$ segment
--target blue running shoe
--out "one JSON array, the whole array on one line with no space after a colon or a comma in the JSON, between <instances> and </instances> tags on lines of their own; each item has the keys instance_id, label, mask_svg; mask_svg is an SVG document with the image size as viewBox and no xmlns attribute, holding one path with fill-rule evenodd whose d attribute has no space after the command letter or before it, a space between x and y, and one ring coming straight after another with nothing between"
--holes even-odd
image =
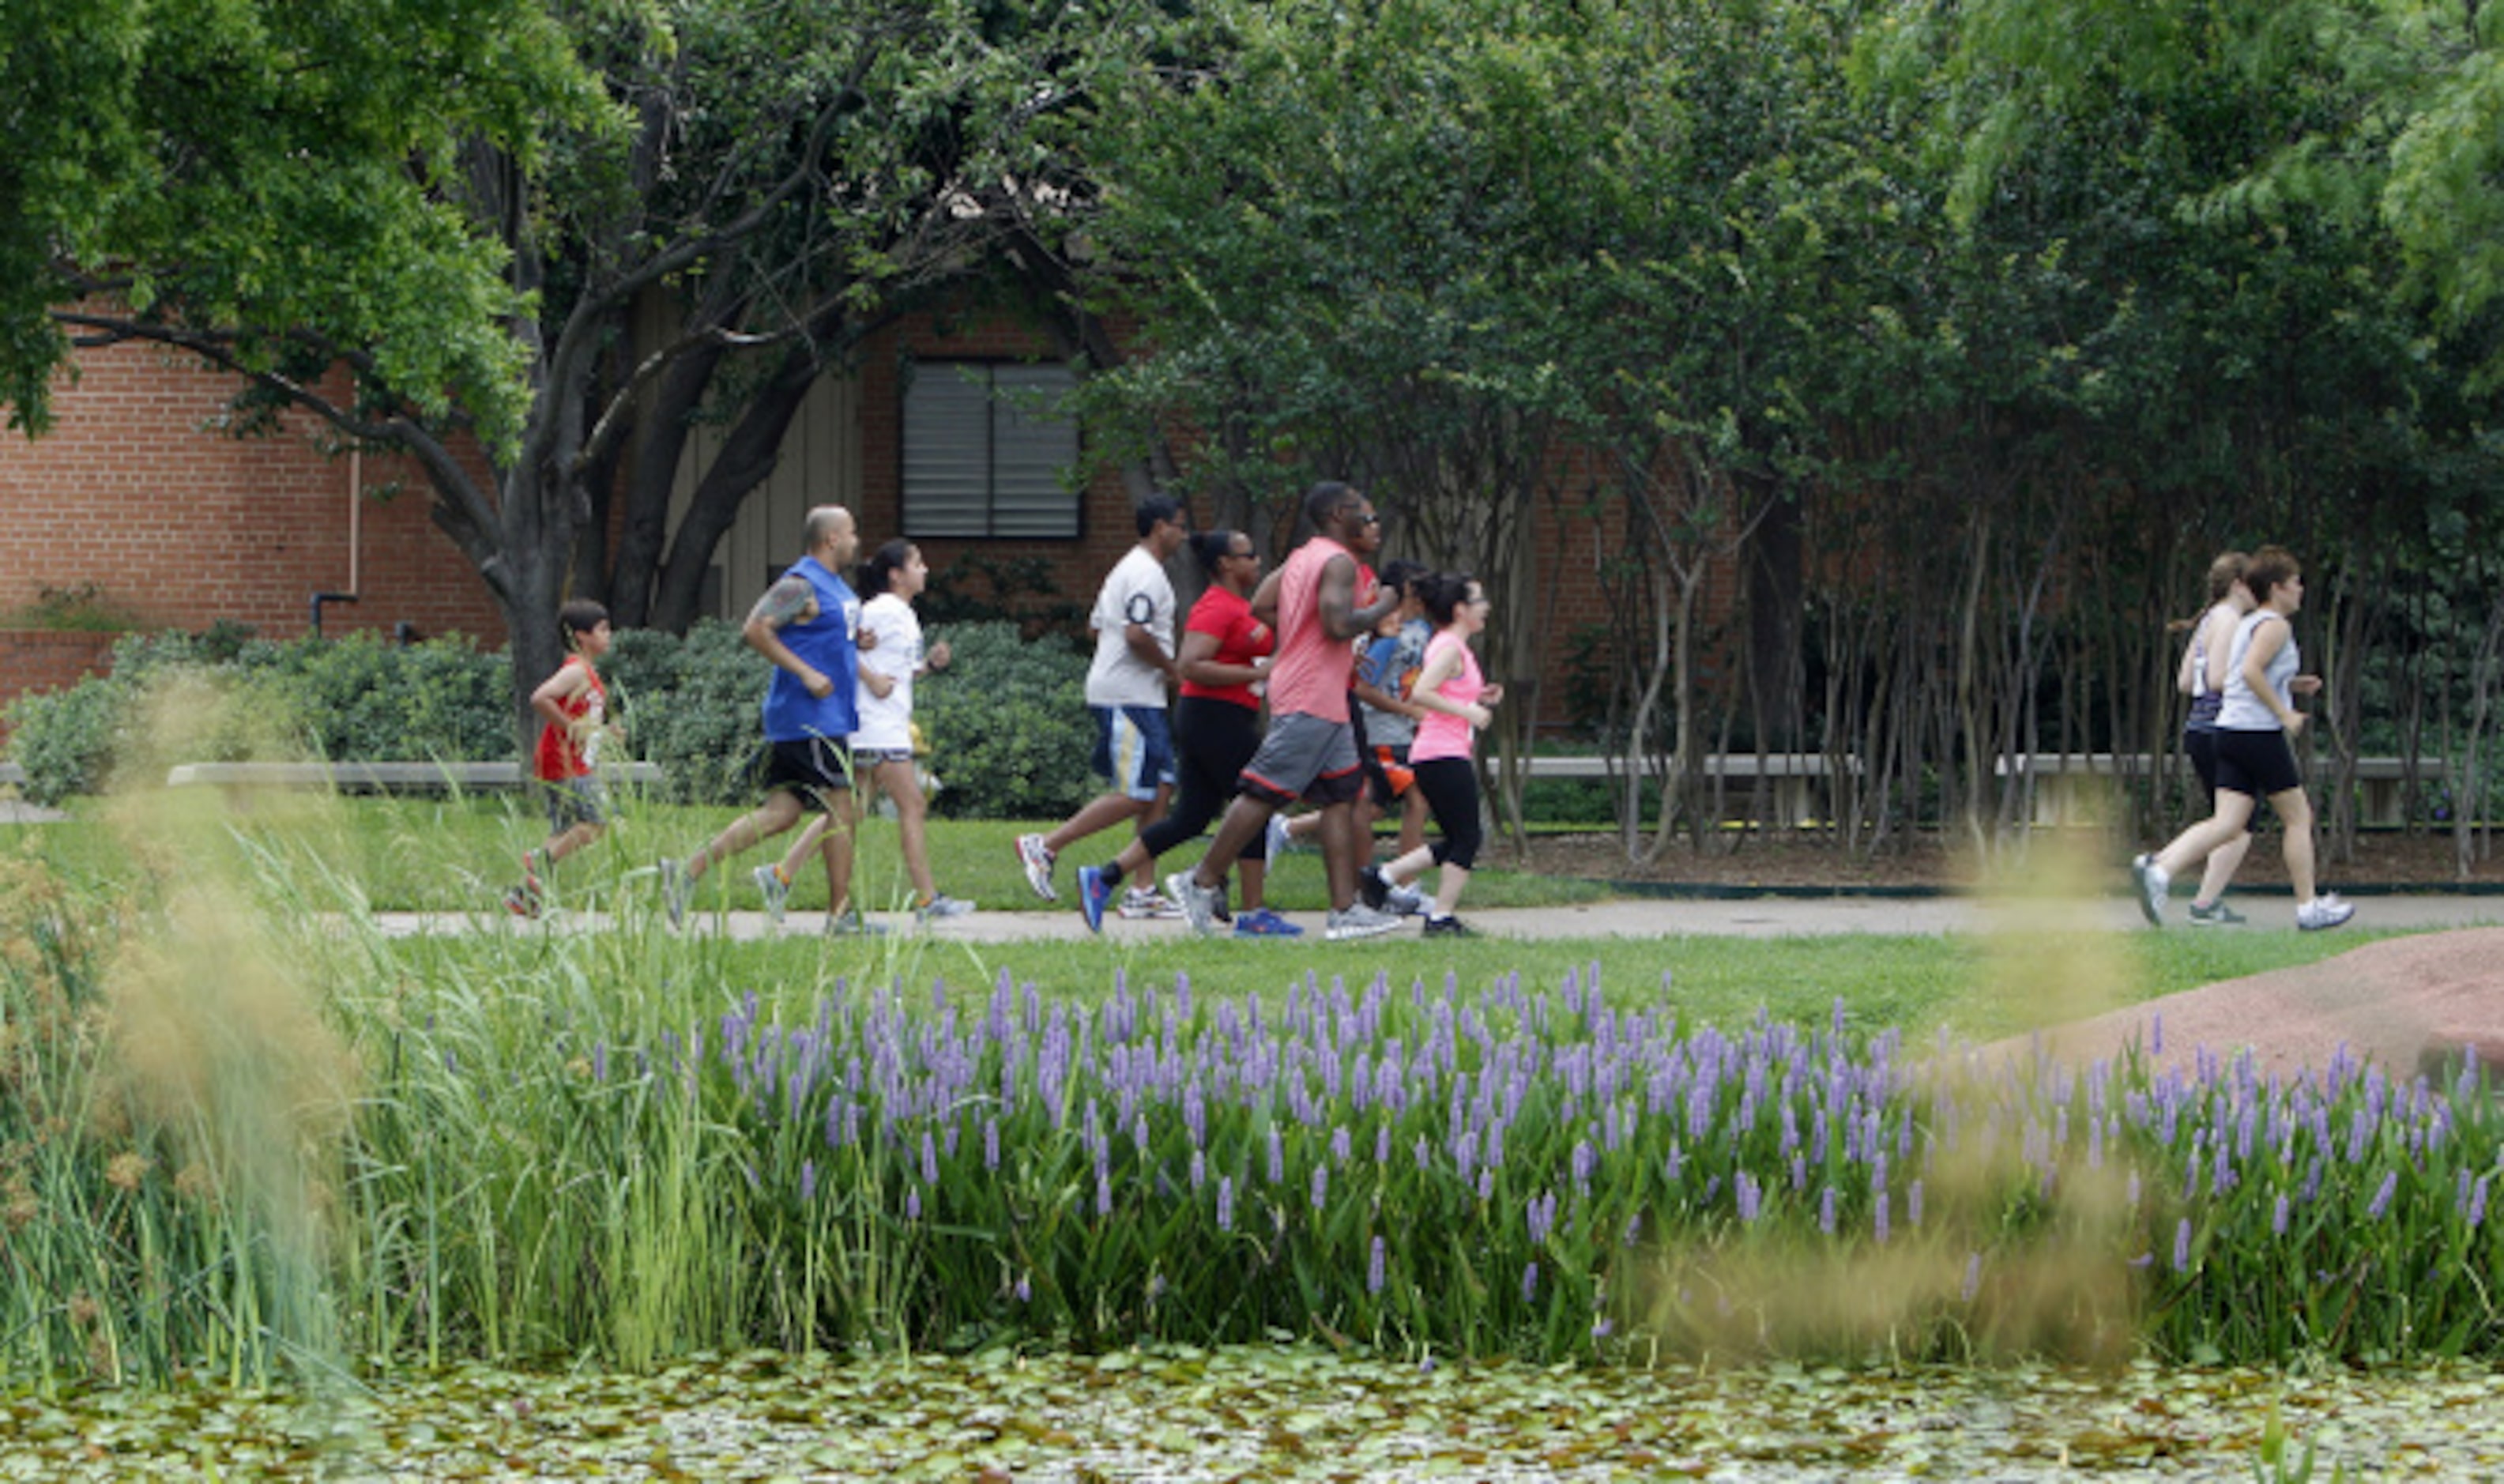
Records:
<instances>
[{"instance_id":1,"label":"blue running shoe","mask_svg":"<svg viewBox=\"0 0 2504 1484\"><path fill-rule=\"evenodd\" d=\"M1287 937L1302 936L1304 930L1269 908L1264 908L1239 914L1235 917L1234 934L1237 937Z\"/></svg>"},{"instance_id":2,"label":"blue running shoe","mask_svg":"<svg viewBox=\"0 0 2504 1484\"><path fill-rule=\"evenodd\" d=\"M1104 880L1101 868L1087 866L1079 870L1079 891L1083 915L1091 932L1100 934L1105 908L1112 900L1114 887Z\"/></svg>"}]
</instances>

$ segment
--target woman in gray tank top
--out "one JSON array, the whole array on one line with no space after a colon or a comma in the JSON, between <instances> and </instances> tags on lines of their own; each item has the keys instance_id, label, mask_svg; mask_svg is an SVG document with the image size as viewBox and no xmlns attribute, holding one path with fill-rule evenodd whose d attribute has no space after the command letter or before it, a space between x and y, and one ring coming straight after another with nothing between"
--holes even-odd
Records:
<instances>
[{"instance_id":1,"label":"woman in gray tank top","mask_svg":"<svg viewBox=\"0 0 2504 1484\"><path fill-rule=\"evenodd\" d=\"M2216 801L2215 750L2217 718L2229 671L2229 652L2238 624L2255 605L2243 577L2250 559L2243 551L2226 551L2211 561L2206 589L2209 605L2193 625L2177 676L2177 688L2191 699L2181 742L2212 811ZM2200 887L2188 912L2194 926L2237 925L2246 920L2221 899L2248 849L2252 836L2244 829L2208 855Z\"/></svg>"},{"instance_id":2,"label":"woman in gray tank top","mask_svg":"<svg viewBox=\"0 0 2504 1484\"><path fill-rule=\"evenodd\" d=\"M2266 797L2282 824L2285 860L2296 902L2296 925L2305 930L2335 928L2352 917L2353 908L2331 893L2316 893L2313 813L2290 744L2308 718L2294 707L2294 697L2318 691L2319 677L2299 674L2300 659L2290 624L2304 598L2301 568L2283 548L2263 547L2245 570L2245 583L2259 605L2238 624L2229 651L2215 732L2215 813L2188 830L2154 855L2139 854L2131 865L2142 911L2152 923L2161 925L2171 877L2246 829L2258 798Z\"/></svg>"}]
</instances>

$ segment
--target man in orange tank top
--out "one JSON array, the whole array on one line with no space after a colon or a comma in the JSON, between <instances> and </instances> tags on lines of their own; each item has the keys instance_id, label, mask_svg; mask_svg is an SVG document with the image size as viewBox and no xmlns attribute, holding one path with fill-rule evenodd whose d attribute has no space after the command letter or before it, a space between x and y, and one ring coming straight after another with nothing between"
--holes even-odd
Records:
<instances>
[{"instance_id":1,"label":"man in orange tank top","mask_svg":"<svg viewBox=\"0 0 2504 1484\"><path fill-rule=\"evenodd\" d=\"M1211 932L1225 874L1279 809L1301 797L1318 806L1331 902L1325 936L1335 941L1373 936L1398 926L1400 918L1358 903L1352 805L1364 783L1346 702L1350 640L1367 632L1401 600L1398 591L1376 593L1367 606L1357 607L1358 563L1349 549L1357 534L1379 520L1364 494L1340 482L1324 480L1307 492L1304 511L1316 533L1260 586L1251 603L1255 616L1271 625L1278 638L1266 690L1272 721L1258 752L1243 770L1238 792L1207 855L1195 870L1168 877L1168 892L1183 904L1196 931Z\"/></svg>"}]
</instances>

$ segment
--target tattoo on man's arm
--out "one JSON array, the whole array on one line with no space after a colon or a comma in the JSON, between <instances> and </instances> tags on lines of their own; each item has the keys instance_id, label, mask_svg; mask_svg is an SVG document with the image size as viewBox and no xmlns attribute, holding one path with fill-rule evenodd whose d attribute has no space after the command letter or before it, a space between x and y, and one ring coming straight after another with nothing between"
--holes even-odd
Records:
<instances>
[{"instance_id":1,"label":"tattoo on man's arm","mask_svg":"<svg viewBox=\"0 0 2504 1484\"><path fill-rule=\"evenodd\" d=\"M803 618L814 602L815 592L810 583L803 577L786 577L776 582L758 601L749 614L750 621L761 620L778 630Z\"/></svg>"}]
</instances>

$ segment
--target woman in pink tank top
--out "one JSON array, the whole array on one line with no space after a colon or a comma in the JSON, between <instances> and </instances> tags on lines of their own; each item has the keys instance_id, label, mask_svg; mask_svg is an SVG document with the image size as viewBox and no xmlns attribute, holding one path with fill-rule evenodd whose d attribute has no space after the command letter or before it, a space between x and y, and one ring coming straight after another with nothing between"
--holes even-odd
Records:
<instances>
[{"instance_id":1,"label":"woman in pink tank top","mask_svg":"<svg viewBox=\"0 0 2504 1484\"><path fill-rule=\"evenodd\" d=\"M1418 580L1428 617L1438 626L1409 700L1424 710L1409 753L1416 787L1424 796L1443 838L1364 875L1362 885L1369 904L1378 908L1434 865L1443 871L1424 929L1427 935L1464 935L1468 931L1453 914L1482 842L1479 800L1474 762L1476 733L1492 722L1490 707L1502 702L1503 686L1487 684L1468 641L1484 629L1490 605L1480 583L1466 574L1443 573Z\"/></svg>"}]
</instances>

